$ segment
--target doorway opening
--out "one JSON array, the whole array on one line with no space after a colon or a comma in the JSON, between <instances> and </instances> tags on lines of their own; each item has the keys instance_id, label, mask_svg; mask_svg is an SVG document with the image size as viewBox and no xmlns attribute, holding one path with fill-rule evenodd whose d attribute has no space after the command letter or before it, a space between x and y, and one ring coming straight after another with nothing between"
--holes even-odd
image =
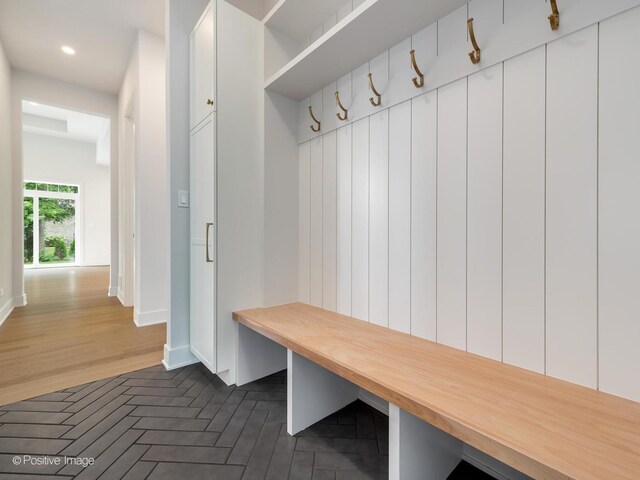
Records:
<instances>
[{"instance_id":1,"label":"doorway opening","mask_svg":"<svg viewBox=\"0 0 640 480\"><path fill-rule=\"evenodd\" d=\"M23 152L23 211L24 267L35 275L37 269L55 267L109 266L111 253L110 231L111 226L110 197L111 193L110 152L110 119L104 117L30 101L22 101ZM109 287L105 286L105 296Z\"/></svg>"}]
</instances>

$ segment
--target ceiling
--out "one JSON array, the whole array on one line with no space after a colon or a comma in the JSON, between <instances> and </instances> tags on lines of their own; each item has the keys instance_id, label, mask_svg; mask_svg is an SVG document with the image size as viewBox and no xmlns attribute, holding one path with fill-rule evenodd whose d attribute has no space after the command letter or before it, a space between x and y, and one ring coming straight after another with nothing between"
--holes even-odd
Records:
<instances>
[{"instance_id":1,"label":"ceiling","mask_svg":"<svg viewBox=\"0 0 640 480\"><path fill-rule=\"evenodd\" d=\"M117 95L121 85L135 41L138 29L143 29L160 36L164 36L164 0L0 0L0 38L13 68L27 71ZM61 52L62 45L72 46L76 51L76 55L69 56Z\"/></svg>"},{"instance_id":2,"label":"ceiling","mask_svg":"<svg viewBox=\"0 0 640 480\"><path fill-rule=\"evenodd\" d=\"M23 100L22 104L23 118L23 130L26 132L84 142L96 144L96 163L102 165L108 165L110 156L110 122L107 118Z\"/></svg>"}]
</instances>

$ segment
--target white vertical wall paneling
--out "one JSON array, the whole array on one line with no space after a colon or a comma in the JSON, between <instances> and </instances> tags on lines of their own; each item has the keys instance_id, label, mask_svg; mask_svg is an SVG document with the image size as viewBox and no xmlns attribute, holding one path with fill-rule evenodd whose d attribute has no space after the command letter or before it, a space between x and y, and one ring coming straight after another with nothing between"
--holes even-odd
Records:
<instances>
[{"instance_id":1,"label":"white vertical wall paneling","mask_svg":"<svg viewBox=\"0 0 640 480\"><path fill-rule=\"evenodd\" d=\"M541 373L545 370L545 147L545 105L546 55L544 46L505 62L504 67L504 141L503 180L503 362Z\"/></svg>"},{"instance_id":2,"label":"white vertical wall paneling","mask_svg":"<svg viewBox=\"0 0 640 480\"><path fill-rule=\"evenodd\" d=\"M299 145L299 276L298 280L299 284L299 300L306 303L310 303L310 142Z\"/></svg>"},{"instance_id":3,"label":"white vertical wall paneling","mask_svg":"<svg viewBox=\"0 0 640 480\"><path fill-rule=\"evenodd\" d=\"M352 104L348 115L353 119L363 118L363 117L371 114L371 106L369 100L371 95L368 85L369 61L352 72Z\"/></svg>"},{"instance_id":4,"label":"white vertical wall paneling","mask_svg":"<svg viewBox=\"0 0 640 480\"><path fill-rule=\"evenodd\" d=\"M337 130L337 261L337 311L342 314L351 316L352 266L352 143L352 126L348 125Z\"/></svg>"},{"instance_id":5,"label":"white vertical wall paneling","mask_svg":"<svg viewBox=\"0 0 640 480\"><path fill-rule=\"evenodd\" d=\"M310 230L311 234L310 241L310 304L321 307L323 303L323 185L323 160L322 137L318 137L310 140Z\"/></svg>"},{"instance_id":6,"label":"white vertical wall paneling","mask_svg":"<svg viewBox=\"0 0 640 480\"><path fill-rule=\"evenodd\" d=\"M370 117L370 177L369 220L370 229L369 240L369 322L388 327L389 263L389 110L385 109Z\"/></svg>"},{"instance_id":7,"label":"white vertical wall paneling","mask_svg":"<svg viewBox=\"0 0 640 480\"><path fill-rule=\"evenodd\" d=\"M375 107L370 103L369 98L374 97L374 101L376 98L373 93L369 88L368 83L368 78L366 78L367 86L367 102L369 110L369 114L373 114L390 106L390 101L389 92L390 88L389 73L389 50L370 60L370 71L375 87L382 97L380 106Z\"/></svg>"},{"instance_id":8,"label":"white vertical wall paneling","mask_svg":"<svg viewBox=\"0 0 640 480\"><path fill-rule=\"evenodd\" d=\"M466 206L467 170L466 166L467 154L467 79L465 78L438 89L438 162L437 265L437 342L462 349L466 349Z\"/></svg>"},{"instance_id":9,"label":"white vertical wall paneling","mask_svg":"<svg viewBox=\"0 0 640 480\"><path fill-rule=\"evenodd\" d=\"M410 84L415 92L425 91L431 88L431 83L433 67L437 59L438 47L438 24L434 23L413 35L411 39L411 46L415 51L416 62L419 68L425 77L425 86L418 90L414 88L412 81ZM411 67L411 79L416 75ZM408 61L410 66L410 58L407 52Z\"/></svg>"},{"instance_id":10,"label":"white vertical wall paneling","mask_svg":"<svg viewBox=\"0 0 640 480\"><path fill-rule=\"evenodd\" d=\"M348 124L352 121L352 116L351 107L353 102L352 99L352 78L351 74L347 74L339 79L336 85L336 89L340 95L340 99L343 105L348 111L346 120L342 121L336 118L338 127ZM336 106L336 112L338 112L342 115L343 112ZM334 106L335 104L335 96L334 98Z\"/></svg>"},{"instance_id":11,"label":"white vertical wall paneling","mask_svg":"<svg viewBox=\"0 0 640 480\"><path fill-rule=\"evenodd\" d=\"M338 10L337 15L337 22L341 21L344 18L350 13L351 13L353 9L353 5L351 1L348 1Z\"/></svg>"},{"instance_id":12,"label":"white vertical wall paneling","mask_svg":"<svg viewBox=\"0 0 640 480\"><path fill-rule=\"evenodd\" d=\"M640 66L635 59L637 47L640 42L640 7L600 23L600 84L599 227L599 388L604 391L640 401L640 351L637 344L640 337L640 322L638 318L638 297L640 293L640 217L637 212L640 201L640 145L637 140L640 129L640 94L637 83L640 76Z\"/></svg>"},{"instance_id":13,"label":"white vertical wall paneling","mask_svg":"<svg viewBox=\"0 0 640 480\"><path fill-rule=\"evenodd\" d=\"M597 386L597 88L598 26L595 25L548 44L547 50L547 131L546 284L546 371L550 375L593 388Z\"/></svg>"},{"instance_id":14,"label":"white vertical wall paneling","mask_svg":"<svg viewBox=\"0 0 640 480\"><path fill-rule=\"evenodd\" d=\"M337 179L336 148L337 134L335 130L321 137L323 141L322 150L323 159L322 164L323 171L322 175L323 203L322 214L323 218L322 225L322 242L323 286L322 305L324 309L336 311L337 305Z\"/></svg>"},{"instance_id":15,"label":"white vertical wall paneling","mask_svg":"<svg viewBox=\"0 0 640 480\"><path fill-rule=\"evenodd\" d=\"M335 95L337 83L333 82L323 89L323 116L322 118L324 134L329 133L337 128L339 121L335 114L337 113L338 109L336 104Z\"/></svg>"},{"instance_id":16,"label":"white vertical wall paneling","mask_svg":"<svg viewBox=\"0 0 640 480\"><path fill-rule=\"evenodd\" d=\"M504 0L472 0L468 5L469 17L474 19L474 31L478 44L482 50L489 52L501 48L498 42L502 40L494 34L503 26L504 6ZM468 46L469 52L473 50L470 40ZM480 62L475 68L483 68Z\"/></svg>"},{"instance_id":17,"label":"white vertical wall paneling","mask_svg":"<svg viewBox=\"0 0 640 480\"><path fill-rule=\"evenodd\" d=\"M411 143L411 196L411 334L434 341L436 340L436 269L437 265L436 248L437 190L437 110L438 92L435 90L412 100Z\"/></svg>"},{"instance_id":18,"label":"white vertical wall paneling","mask_svg":"<svg viewBox=\"0 0 640 480\"><path fill-rule=\"evenodd\" d=\"M390 105L396 105L409 99L415 94L416 89L411 80L414 75L411 65L410 57L411 43L411 36L389 50L389 78L388 99Z\"/></svg>"},{"instance_id":19,"label":"white vertical wall paneling","mask_svg":"<svg viewBox=\"0 0 640 480\"><path fill-rule=\"evenodd\" d=\"M470 76L468 82L468 176L467 267L468 271L467 312L468 351L497 360L502 359L502 126L503 65L499 64Z\"/></svg>"},{"instance_id":20,"label":"white vertical wall paneling","mask_svg":"<svg viewBox=\"0 0 640 480\"><path fill-rule=\"evenodd\" d=\"M299 144L312 137L312 132L309 127L310 125L314 124L309 114L308 109L310 102L310 97L298 103L298 134Z\"/></svg>"},{"instance_id":21,"label":"white vertical wall paneling","mask_svg":"<svg viewBox=\"0 0 640 480\"><path fill-rule=\"evenodd\" d=\"M438 39L437 43L438 55L434 69L443 72L469 72L471 63L467 54L469 50L467 39L467 28L468 8L466 4L438 21ZM438 77L443 77L441 72Z\"/></svg>"},{"instance_id":22,"label":"white vertical wall paneling","mask_svg":"<svg viewBox=\"0 0 640 480\"><path fill-rule=\"evenodd\" d=\"M367 321L369 317L369 122L369 117L354 123L352 127L352 203L352 316Z\"/></svg>"},{"instance_id":23,"label":"white vertical wall paneling","mask_svg":"<svg viewBox=\"0 0 640 480\"><path fill-rule=\"evenodd\" d=\"M411 100L393 107L389 111L389 257L388 261L389 275L389 328L410 334L411 328L411 179Z\"/></svg>"}]
</instances>

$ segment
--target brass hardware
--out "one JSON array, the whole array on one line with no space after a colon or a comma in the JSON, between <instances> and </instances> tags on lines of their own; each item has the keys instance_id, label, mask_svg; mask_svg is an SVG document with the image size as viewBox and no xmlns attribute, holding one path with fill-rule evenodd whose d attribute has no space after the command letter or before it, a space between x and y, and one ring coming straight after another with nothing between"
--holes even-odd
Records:
<instances>
[{"instance_id":1,"label":"brass hardware","mask_svg":"<svg viewBox=\"0 0 640 480\"><path fill-rule=\"evenodd\" d=\"M473 23L473 18L469 18L467 24L468 22L468 30L470 39L474 49L471 53L470 51L469 56L473 64L479 64L481 57L481 50L477 43L474 32Z\"/></svg>"},{"instance_id":2,"label":"brass hardware","mask_svg":"<svg viewBox=\"0 0 640 480\"><path fill-rule=\"evenodd\" d=\"M206 223L206 238L205 242L206 262L209 263L213 263L213 259L210 257L209 252L209 235L210 227L213 227L213 223Z\"/></svg>"},{"instance_id":3,"label":"brass hardware","mask_svg":"<svg viewBox=\"0 0 640 480\"><path fill-rule=\"evenodd\" d=\"M214 103L215 102L211 99L207 99L207 105L213 105Z\"/></svg>"},{"instance_id":4,"label":"brass hardware","mask_svg":"<svg viewBox=\"0 0 640 480\"><path fill-rule=\"evenodd\" d=\"M370 97L370 103L374 106L380 106L381 104L381 95L374 86L371 73L369 73L368 76L369 82L369 86L371 90L377 98L375 101L373 97Z\"/></svg>"},{"instance_id":5,"label":"brass hardware","mask_svg":"<svg viewBox=\"0 0 640 480\"><path fill-rule=\"evenodd\" d=\"M417 65L415 57L415 51L413 48L410 52L412 66L417 75L416 77L413 77L412 81L416 88L422 88L424 85L424 74L422 73Z\"/></svg>"},{"instance_id":6,"label":"brass hardware","mask_svg":"<svg viewBox=\"0 0 640 480\"><path fill-rule=\"evenodd\" d=\"M312 110L312 106L309 106L308 109L311 116L313 120L317 125L317 126L310 125L311 130L315 132L319 132L321 128L321 123L315 116Z\"/></svg>"},{"instance_id":7,"label":"brass hardware","mask_svg":"<svg viewBox=\"0 0 640 480\"><path fill-rule=\"evenodd\" d=\"M342 121L344 121L348 119L348 111L343 105L340 100L338 91L336 91L335 94L336 102L338 107L342 110L343 114L343 115L340 113L336 113L337 118Z\"/></svg>"},{"instance_id":8,"label":"brass hardware","mask_svg":"<svg viewBox=\"0 0 640 480\"><path fill-rule=\"evenodd\" d=\"M552 13L548 18L549 19L551 28L553 31L558 30L560 23L560 15L558 9L556 0L550 0L551 5Z\"/></svg>"}]
</instances>

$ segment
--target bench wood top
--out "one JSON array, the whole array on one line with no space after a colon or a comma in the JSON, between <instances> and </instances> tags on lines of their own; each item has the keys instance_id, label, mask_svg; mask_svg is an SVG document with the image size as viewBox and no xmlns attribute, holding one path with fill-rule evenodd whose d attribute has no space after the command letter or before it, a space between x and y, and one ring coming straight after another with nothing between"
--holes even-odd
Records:
<instances>
[{"instance_id":1,"label":"bench wood top","mask_svg":"<svg viewBox=\"0 0 640 480\"><path fill-rule=\"evenodd\" d=\"M276 307L252 309L233 313L236 321L362 387L478 449L535 478L564 479L640 479L640 403L634 402L512 366L305 304L295 303Z\"/></svg>"}]
</instances>

